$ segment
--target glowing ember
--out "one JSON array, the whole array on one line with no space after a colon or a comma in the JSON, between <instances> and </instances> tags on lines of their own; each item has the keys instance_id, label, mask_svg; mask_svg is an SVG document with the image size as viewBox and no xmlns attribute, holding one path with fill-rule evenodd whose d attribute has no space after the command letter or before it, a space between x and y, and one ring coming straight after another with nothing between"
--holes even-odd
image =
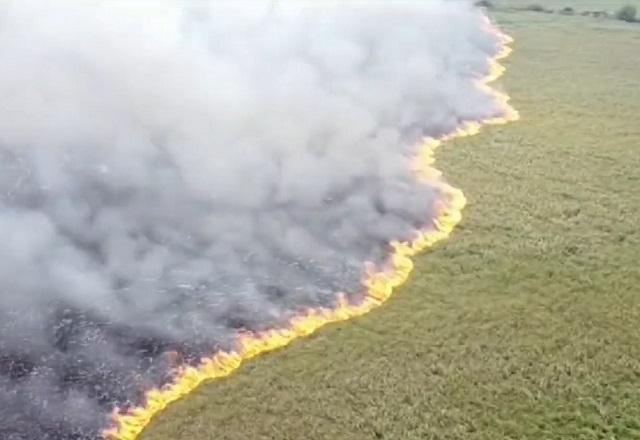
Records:
<instances>
[{"instance_id":1,"label":"glowing ember","mask_svg":"<svg viewBox=\"0 0 640 440\"><path fill-rule=\"evenodd\" d=\"M103 432L104 438L110 440L134 440L143 430L153 417L171 403L190 393L203 382L228 376L246 360L256 356L285 346L295 339L309 335L325 325L362 315L384 303L391 295L394 289L405 282L413 267L411 257L447 237L462 218L461 212L467 202L461 191L435 179L441 173L430 166L434 163L434 150L442 143L457 137L475 135L484 124L501 124L518 119L519 115L508 103L508 96L491 88L488 84L501 76L506 69L497 62L510 54L511 50L508 46L513 40L494 27L487 18L486 25L502 44L502 48L490 62L490 70L487 76L477 83L477 87L491 95L502 111L502 116L478 121L466 121L455 131L438 139L426 138L414 160L414 170L418 179L426 179L432 184L437 184L446 197L436 203L436 219L410 242L391 242L393 252L389 257L387 267L379 268L369 264L362 283L366 288L366 295L357 303L348 302L345 295L339 295L336 308L312 308L292 319L287 327L256 333L246 332L238 335L235 344L235 351L219 352L201 360L197 367L187 366L177 368L172 382L159 389L152 389L147 392L142 406L121 410L115 409L113 416L113 426Z\"/></svg>"}]
</instances>

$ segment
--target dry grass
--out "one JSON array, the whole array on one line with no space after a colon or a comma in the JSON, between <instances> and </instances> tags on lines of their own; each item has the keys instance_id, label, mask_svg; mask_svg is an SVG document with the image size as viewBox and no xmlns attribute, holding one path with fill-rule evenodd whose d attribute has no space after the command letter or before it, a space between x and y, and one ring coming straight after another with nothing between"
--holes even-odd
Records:
<instances>
[{"instance_id":1,"label":"dry grass","mask_svg":"<svg viewBox=\"0 0 640 440\"><path fill-rule=\"evenodd\" d=\"M451 240L419 259L413 278L386 306L361 319L331 327L280 352L252 361L229 379L209 384L169 409L143 434L143 440L366 439L640 439L640 266L640 123L640 89L638 85L640 28L615 21L573 20L562 16L519 12L498 15L499 22L516 38L516 50L503 83L524 118L519 123L489 129L477 137L459 140L440 151L438 164L450 181L464 190L470 202L463 223Z\"/></svg>"}]
</instances>

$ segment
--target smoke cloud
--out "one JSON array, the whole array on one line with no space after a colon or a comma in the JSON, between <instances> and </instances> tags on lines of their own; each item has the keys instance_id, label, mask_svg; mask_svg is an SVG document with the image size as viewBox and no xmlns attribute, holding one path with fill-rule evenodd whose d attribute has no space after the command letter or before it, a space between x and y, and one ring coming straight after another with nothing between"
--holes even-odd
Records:
<instances>
[{"instance_id":1,"label":"smoke cloud","mask_svg":"<svg viewBox=\"0 0 640 440\"><path fill-rule=\"evenodd\" d=\"M442 197L437 185L416 182L408 166L420 137L446 134L464 121L498 116L502 109L474 83L488 71L488 58L499 49L499 41L486 29L483 14L466 2L433 0L421 2L352 1L348 2L94 1L4 0L0 5L0 312L0 438L10 440L59 440L96 438L112 406L137 403L143 389L163 383L173 362L189 362L228 344L237 330L275 327L304 307L333 304L339 290L357 298L365 261L383 262L391 239L407 239L434 217L433 202Z\"/></svg>"}]
</instances>

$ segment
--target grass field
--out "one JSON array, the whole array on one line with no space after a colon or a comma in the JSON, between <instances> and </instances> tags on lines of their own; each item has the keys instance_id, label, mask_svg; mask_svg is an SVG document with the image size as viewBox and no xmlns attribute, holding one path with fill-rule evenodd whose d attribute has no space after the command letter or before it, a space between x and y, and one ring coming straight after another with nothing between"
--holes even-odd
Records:
<instances>
[{"instance_id":1,"label":"grass field","mask_svg":"<svg viewBox=\"0 0 640 440\"><path fill-rule=\"evenodd\" d=\"M205 386L168 409L142 436L143 440L363 439L640 439L640 98L640 25L588 18L518 12L497 12L496 19L516 39L514 55L506 61L509 70L501 83L509 92L523 119L508 126L487 128L481 135L452 142L439 151L438 165L450 182L464 191L469 201L464 220L451 239L419 258L412 278L385 306L363 318L330 327L283 350L247 363L235 376Z\"/></svg>"}]
</instances>

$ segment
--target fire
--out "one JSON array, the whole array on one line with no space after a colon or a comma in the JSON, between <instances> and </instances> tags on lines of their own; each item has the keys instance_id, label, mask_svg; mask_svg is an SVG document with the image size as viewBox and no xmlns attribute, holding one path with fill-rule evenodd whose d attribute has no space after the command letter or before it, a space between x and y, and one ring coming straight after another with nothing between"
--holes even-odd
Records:
<instances>
[{"instance_id":1,"label":"fire","mask_svg":"<svg viewBox=\"0 0 640 440\"><path fill-rule=\"evenodd\" d=\"M357 303L350 303L345 294L339 294L336 308L312 308L291 319L288 326L257 333L249 332L240 333L237 337L234 351L222 351L202 360L198 366L182 366L177 369L172 382L160 388L147 391L143 405L125 410L116 409L113 414L113 426L102 433L104 440L133 440L137 438L153 417L173 402L190 393L202 383L230 375L245 361L261 354L284 347L295 339L309 335L327 324L346 320L365 314L384 303L392 294L394 289L406 281L413 267L412 257L449 236L456 225L460 222L466 201L462 191L436 179L441 173L432 167L434 160L434 152L439 145L454 138L477 134L482 126L488 124L502 124L519 119L519 114L508 104L510 97L488 86L503 74L506 69L498 62L511 53L512 38L500 32L487 18L486 26L501 42L501 50L489 62L490 70L487 76L477 82L477 87L493 96L496 103L502 111L503 116L477 121L466 121L455 131L438 139L426 138L413 162L413 169L418 179L427 179L431 185L436 184L444 195L443 199L436 202L436 219L412 240L405 242L395 241L390 243L392 251L386 266L382 269L369 264L366 268L363 283L366 295Z\"/></svg>"}]
</instances>

